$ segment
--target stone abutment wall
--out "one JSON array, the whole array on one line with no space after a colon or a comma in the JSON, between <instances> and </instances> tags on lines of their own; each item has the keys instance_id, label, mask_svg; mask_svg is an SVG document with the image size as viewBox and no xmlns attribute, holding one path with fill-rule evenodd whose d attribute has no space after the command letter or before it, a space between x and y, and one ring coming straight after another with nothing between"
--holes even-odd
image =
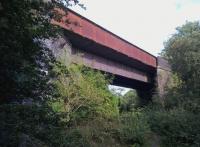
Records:
<instances>
[{"instance_id":1,"label":"stone abutment wall","mask_svg":"<svg viewBox=\"0 0 200 147\"><path fill-rule=\"evenodd\" d=\"M167 60L161 57L157 57L157 78L156 76L157 82L157 93L161 100L162 102L165 94L166 94L168 86L169 86L172 81L172 76L171 67Z\"/></svg>"}]
</instances>

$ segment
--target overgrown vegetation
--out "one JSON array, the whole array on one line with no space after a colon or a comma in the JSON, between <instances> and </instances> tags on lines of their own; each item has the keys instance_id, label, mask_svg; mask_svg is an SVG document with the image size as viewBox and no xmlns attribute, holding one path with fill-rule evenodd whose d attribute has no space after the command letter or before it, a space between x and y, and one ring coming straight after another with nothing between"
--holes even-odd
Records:
<instances>
[{"instance_id":1,"label":"overgrown vegetation","mask_svg":"<svg viewBox=\"0 0 200 147\"><path fill-rule=\"evenodd\" d=\"M56 78L53 80L54 94L54 99L45 100L45 103L25 103L23 104L18 102L14 103L4 104L0 107L2 111L0 113L1 120L0 127L1 132L0 136L2 140L0 143L3 146L21 145L25 142L29 146L34 143L37 146L71 146L69 147L78 146L124 146L136 144L140 146L144 144L145 136L149 131L149 127L141 112L128 112L120 115L118 108L118 98L109 91L108 86L109 80L106 79L106 75L79 65L72 65L68 68L60 63L56 63L54 73Z\"/></svg>"},{"instance_id":2,"label":"overgrown vegetation","mask_svg":"<svg viewBox=\"0 0 200 147\"><path fill-rule=\"evenodd\" d=\"M169 87L168 92L164 98L164 107L157 105L156 108L154 103L153 108L148 111L149 120L152 130L160 136L163 142L163 146L200 146L200 136L199 138L200 131L198 126L200 125L200 111L199 107L200 103L200 81L199 77L200 71L200 43L199 45L200 37L200 26L199 22L188 22L182 26L177 28L177 33L172 36L165 44L165 48L162 53L169 61L172 66L172 70L174 74L174 84Z\"/></svg>"},{"instance_id":3,"label":"overgrown vegetation","mask_svg":"<svg viewBox=\"0 0 200 147\"><path fill-rule=\"evenodd\" d=\"M109 91L108 86L112 81L107 75L101 72L90 69L81 65L71 64L67 66L60 61L56 60L50 50L44 46L42 40L57 36L61 30L49 22L53 18L59 21L60 16L51 9L55 7L64 9L72 3L79 4L78 1L65 0L43 1L22 0L20 1L14 0L6 1L4 0L0 2L0 37L1 41L0 46L0 110L0 146L6 147L21 146L36 147L50 146L69 147L98 147L107 146L111 147L144 146L165 146L169 147L196 146L200 146L200 131L199 127L200 123L200 67L200 24L197 22L189 22L182 26L177 28L177 33L172 36L165 44L165 48L162 55L169 60L172 66L174 83L168 87L167 92L164 96L162 105L154 100L146 106L137 95L136 91L132 90L127 93L123 96L114 94Z\"/></svg>"}]
</instances>

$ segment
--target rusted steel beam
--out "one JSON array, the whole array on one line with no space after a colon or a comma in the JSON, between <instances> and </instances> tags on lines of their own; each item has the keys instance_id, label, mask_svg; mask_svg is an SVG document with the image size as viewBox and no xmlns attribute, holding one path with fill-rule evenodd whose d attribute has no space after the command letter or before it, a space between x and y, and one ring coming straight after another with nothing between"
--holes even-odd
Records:
<instances>
[{"instance_id":1,"label":"rusted steel beam","mask_svg":"<svg viewBox=\"0 0 200 147\"><path fill-rule=\"evenodd\" d=\"M52 52L57 59L63 62L66 66L72 63L76 63L85 65L86 66L106 73L109 75L114 75L114 79L112 84L116 85L121 86L138 89L142 90L146 90L151 89L154 87L154 74L153 74L147 70L146 71L135 68L126 64L123 64L120 62L115 61L110 58L106 58L103 56L99 56L98 54L94 54L85 50L78 48L74 47L73 45L68 38L64 35L57 38L56 38L52 40L46 40L46 44L52 51ZM109 55L112 56L112 53ZM91 46L91 44L88 45Z\"/></svg>"},{"instance_id":2,"label":"rusted steel beam","mask_svg":"<svg viewBox=\"0 0 200 147\"><path fill-rule=\"evenodd\" d=\"M69 10L67 15L64 16L61 20L61 22L59 22L52 20L52 24L53 23L62 27L67 30L70 30L79 35L83 37L91 40L99 44L107 47L119 53L127 56L127 57L140 62L145 65L147 65L151 67L156 69L157 65L157 61L156 57L143 50L136 46L123 39L107 30L84 17L70 10ZM67 25L66 26L65 20L69 20L72 22L77 22L78 25L71 24Z\"/></svg>"},{"instance_id":3,"label":"rusted steel beam","mask_svg":"<svg viewBox=\"0 0 200 147\"><path fill-rule=\"evenodd\" d=\"M136 80L142 82L148 83L152 81L150 81L150 76L146 73L130 67L123 64L118 63L113 61L96 55L89 53L76 49L72 48L72 54L73 62L80 63L81 63L89 67L112 74L116 76L120 76L125 77L129 79Z\"/></svg>"}]
</instances>

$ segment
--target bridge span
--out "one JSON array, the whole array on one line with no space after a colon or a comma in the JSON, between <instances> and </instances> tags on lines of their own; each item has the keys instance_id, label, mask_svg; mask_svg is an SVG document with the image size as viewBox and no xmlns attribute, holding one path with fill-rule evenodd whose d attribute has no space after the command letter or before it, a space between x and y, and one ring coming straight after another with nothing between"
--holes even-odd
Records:
<instances>
[{"instance_id":1,"label":"bridge span","mask_svg":"<svg viewBox=\"0 0 200 147\"><path fill-rule=\"evenodd\" d=\"M70 9L66 16L62 18L61 22L51 21L55 24L61 26L64 30L63 37L59 39L61 44L71 44L70 53L72 57L74 57L78 54L81 55L81 60L78 61L81 62L85 65L98 70L111 74L115 76L113 83L115 85L132 88L136 89L140 91L152 91L155 86L155 81L157 70L157 58L149 53L145 51L133 44L125 40L102 27L88 19L72 11ZM69 20L72 22L76 22L77 25L71 24L66 25L64 22ZM76 58L74 58L75 62Z\"/></svg>"}]
</instances>

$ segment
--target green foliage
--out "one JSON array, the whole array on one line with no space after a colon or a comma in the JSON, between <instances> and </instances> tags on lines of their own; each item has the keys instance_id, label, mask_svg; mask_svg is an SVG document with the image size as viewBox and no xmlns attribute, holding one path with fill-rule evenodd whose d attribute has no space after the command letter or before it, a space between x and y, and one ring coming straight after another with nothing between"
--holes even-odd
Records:
<instances>
[{"instance_id":1,"label":"green foliage","mask_svg":"<svg viewBox=\"0 0 200 147\"><path fill-rule=\"evenodd\" d=\"M108 85L111 81L108 77L100 72L87 68L81 65L76 65L72 64L67 67L61 63L55 60L50 50L42 44L42 40L52 37L56 37L60 29L50 23L52 17L58 21L63 16L52 10L52 8L61 8L66 11L66 7L70 6L72 2L79 5L79 1L63 0L46 1L40 0L12 0L8 1L4 0L0 2L0 37L1 41L0 46L0 100L11 98L15 98L16 102L0 104L0 146L30 146L42 146L79 147L126 146L151 146L147 143L155 140L149 136L152 134L161 139L163 146L200 146L200 131L199 127L200 123L200 67L200 26L199 22L192 23L188 22L181 27L177 28L177 33L172 36L165 44L165 48L162 54L170 61L174 73L173 78L173 83L169 86L169 90L164 99L164 105L159 105L159 103L153 103L141 111L140 107L145 105L146 99L140 100L135 91L130 91L120 99L120 109L122 113L119 113L118 106L118 97L112 94L108 89ZM28 103L22 104L22 100L28 99L34 100ZM148 95L148 92L140 91L139 95ZM34 99L36 99L43 100L39 102Z\"/></svg>"},{"instance_id":2,"label":"green foliage","mask_svg":"<svg viewBox=\"0 0 200 147\"><path fill-rule=\"evenodd\" d=\"M117 98L112 95L108 88L108 84L110 81L101 73L97 71L92 70L80 65L72 65L68 67L68 68L59 63L54 68L56 75L55 84L58 91L57 98L50 103L56 113L60 113L65 114L62 120L70 125L69 130L72 133L67 133L67 138L70 138L67 145L71 146L75 145L78 146L82 146L83 142L87 146L126 146L126 144L130 145L145 146L146 137L150 131L144 115L139 110L129 113L122 113L118 121L119 114L117 108ZM127 99L131 97L136 95L135 92L129 92L132 94L127 94Z\"/></svg>"},{"instance_id":3,"label":"green foliage","mask_svg":"<svg viewBox=\"0 0 200 147\"><path fill-rule=\"evenodd\" d=\"M184 84L182 86L186 91L187 89L187 95L192 95L196 94L198 97L200 94L200 67L199 69L200 61L200 51L199 46L200 48L200 41L199 43L200 37L200 26L199 22L187 22L186 24L182 26L177 28L177 33L172 36L165 44L165 50L164 48L163 54L169 61L172 66L172 70L178 75Z\"/></svg>"},{"instance_id":4,"label":"green foliage","mask_svg":"<svg viewBox=\"0 0 200 147\"><path fill-rule=\"evenodd\" d=\"M14 98L37 97L37 99L46 97L46 95L49 95L50 89L48 84L49 78L44 71L47 71L51 69L51 64L54 60L52 55L49 49L45 48L41 41L44 39L51 37L55 37L59 32L60 29L56 26L50 23L51 19L55 19L59 21L62 16L55 11L52 11L54 7L63 9L67 12L66 8L74 1L68 0L55 0L51 1L41 0L2 0L0 3L0 41L1 39L0 46L0 67L0 99ZM77 4L79 3L77 0L73 2Z\"/></svg>"},{"instance_id":5,"label":"green foliage","mask_svg":"<svg viewBox=\"0 0 200 147\"><path fill-rule=\"evenodd\" d=\"M153 109L155 110L150 109L146 115L150 118L148 119L152 130L153 131L158 135L161 137L162 142L163 146L176 146L180 147L185 146L200 146L199 130L200 132L199 127L198 127L200 123L199 114L197 114L187 111L182 108L178 107L175 108L170 110L158 109Z\"/></svg>"},{"instance_id":6,"label":"green foliage","mask_svg":"<svg viewBox=\"0 0 200 147\"><path fill-rule=\"evenodd\" d=\"M200 100L199 102L200 94L200 81L199 76L200 70L199 66L200 62L200 49L199 51L200 43L199 45L200 37L200 26L199 22L188 22L182 26L177 28L177 33L172 36L165 44L165 48L162 54L168 59L172 66L173 75L173 82L169 85L167 93L163 99L165 104L161 106L153 104L146 110L146 114L148 117L148 121L151 127L152 131L156 133L160 137L162 142L162 146L176 146L180 147L189 146L200 146L199 128L200 122L200 106L199 108Z\"/></svg>"},{"instance_id":7,"label":"green foliage","mask_svg":"<svg viewBox=\"0 0 200 147\"><path fill-rule=\"evenodd\" d=\"M61 146L67 146L71 147L78 146L120 146L118 128L120 127L118 119L119 114L117 104L117 98L109 92L108 85L111 81L106 76L101 73L82 66L74 65L67 67L56 61L48 48L43 45L43 39L47 39L52 37L56 37L59 33L60 29L49 22L53 19L59 21L62 16L52 9L55 8L61 8L66 11L66 7L70 6L73 2L81 6L78 1L64 0L45 1L43 0L12 0L8 1L4 0L0 2L0 37L1 41L0 46L0 67L0 100L4 99L8 100L12 99L16 100L16 104L11 103L7 103L0 105L0 146ZM22 101L28 98L32 98L30 103L22 104ZM137 133L132 137L137 138ZM133 128L139 132L136 128L137 124ZM36 103L36 99L41 101ZM124 122L122 131L125 126Z\"/></svg>"},{"instance_id":8,"label":"green foliage","mask_svg":"<svg viewBox=\"0 0 200 147\"><path fill-rule=\"evenodd\" d=\"M70 147L90 147L90 145L88 141L81 133L79 129L70 129L68 133L66 135L65 140L66 138L65 143L66 143L65 146Z\"/></svg>"},{"instance_id":9,"label":"green foliage","mask_svg":"<svg viewBox=\"0 0 200 147\"><path fill-rule=\"evenodd\" d=\"M4 0L0 2L1 6L0 14L1 12L0 27L1 31L0 32L1 45L0 46L0 57L1 55L0 64L1 67L0 72L0 84L1 82L0 88L1 98L29 96L34 93L31 91L41 91L43 83L45 78L41 71L40 71L36 62L36 57L40 62L44 63L44 59L45 60L49 59L40 58L45 50L39 46L39 42L35 40L41 37L45 37L48 33L50 29L49 21L46 20L42 14L44 11L44 9L40 10L39 6L46 9L47 11L50 9L38 1L32 1L24 0L20 1L14 0L8 1ZM35 19L35 12L39 13ZM38 24L42 23L42 25Z\"/></svg>"},{"instance_id":10,"label":"green foliage","mask_svg":"<svg viewBox=\"0 0 200 147\"><path fill-rule=\"evenodd\" d=\"M29 141L32 146L62 146L62 145L64 141L64 130L67 130L61 124L61 122L58 116L46 106L29 105L13 104L5 104L0 106L0 120L1 118L0 125L0 146L11 147L16 146L20 146L25 142Z\"/></svg>"},{"instance_id":11,"label":"green foliage","mask_svg":"<svg viewBox=\"0 0 200 147\"><path fill-rule=\"evenodd\" d=\"M145 115L143 115L142 111L138 110L136 111L135 111L127 113L122 113L120 118L121 124L121 126L119 130L120 132L120 139L130 145L143 146L145 145L147 141L146 138L150 132L150 128L147 122Z\"/></svg>"},{"instance_id":12,"label":"green foliage","mask_svg":"<svg viewBox=\"0 0 200 147\"><path fill-rule=\"evenodd\" d=\"M55 71L56 75L55 83L52 84L55 86L55 98L50 100L43 104L42 103L36 104L32 103L28 105L16 104L5 104L0 106L0 119L2 120L0 124L0 136L1 140L0 145L5 146L17 146L23 142L20 138L27 138L26 143L28 139L30 143L36 146L42 145L49 146L98 146L115 143L115 139L112 134L113 130L114 120L118 115L117 104L117 100L109 91L107 85L109 81L107 81L104 75L99 72L77 65L72 65L68 68L59 63L57 63Z\"/></svg>"},{"instance_id":13,"label":"green foliage","mask_svg":"<svg viewBox=\"0 0 200 147\"><path fill-rule=\"evenodd\" d=\"M109 120L107 119L97 117L94 119L89 121L85 121L84 123L77 125L70 129L73 131L77 131L82 136L83 140L88 143L88 146L95 147L109 146L112 147L119 147L122 145L118 138L118 132L117 130L119 126L119 121L116 119L112 118L112 121L110 118ZM80 144L77 146L81 146Z\"/></svg>"},{"instance_id":14,"label":"green foliage","mask_svg":"<svg viewBox=\"0 0 200 147\"><path fill-rule=\"evenodd\" d=\"M72 65L68 68L58 63L55 68L55 71L57 75L57 79L54 82L55 88L56 86L58 92L57 95L58 96L53 102L54 108L58 103L59 102L62 107L59 111L64 111L67 113L68 117L69 120L73 119L74 120L81 118L89 118L98 117L96 116L107 118L111 118L117 115L118 115L117 104L117 100L109 91L107 86L109 82L106 78L106 76L97 71L95 71L79 65Z\"/></svg>"},{"instance_id":15,"label":"green foliage","mask_svg":"<svg viewBox=\"0 0 200 147\"><path fill-rule=\"evenodd\" d=\"M144 146L146 143L146 138L150 130L145 117L140 110L134 111L130 113L122 113L118 121L119 113L117 108L117 97L114 97L108 89L108 85L110 81L101 73L85 67L80 65L75 65L73 64L68 67L66 67L59 63L58 62L54 69L57 78L54 83L58 91L56 99L52 101L51 105L55 112L65 114L62 120L70 125L69 132L73 133L67 133L69 140L69 146L72 146L76 144L76 146L82 146L82 142L87 146L124 146L129 145ZM131 91L123 97L127 100L125 105L133 105L137 101L133 98L136 98L136 91ZM83 140L80 142L77 140Z\"/></svg>"},{"instance_id":16,"label":"green foliage","mask_svg":"<svg viewBox=\"0 0 200 147\"><path fill-rule=\"evenodd\" d=\"M119 105L120 112L127 111L131 111L138 107L139 103L139 99L136 92L137 91L131 90L129 91L125 94L125 95L120 98L120 107Z\"/></svg>"}]
</instances>

